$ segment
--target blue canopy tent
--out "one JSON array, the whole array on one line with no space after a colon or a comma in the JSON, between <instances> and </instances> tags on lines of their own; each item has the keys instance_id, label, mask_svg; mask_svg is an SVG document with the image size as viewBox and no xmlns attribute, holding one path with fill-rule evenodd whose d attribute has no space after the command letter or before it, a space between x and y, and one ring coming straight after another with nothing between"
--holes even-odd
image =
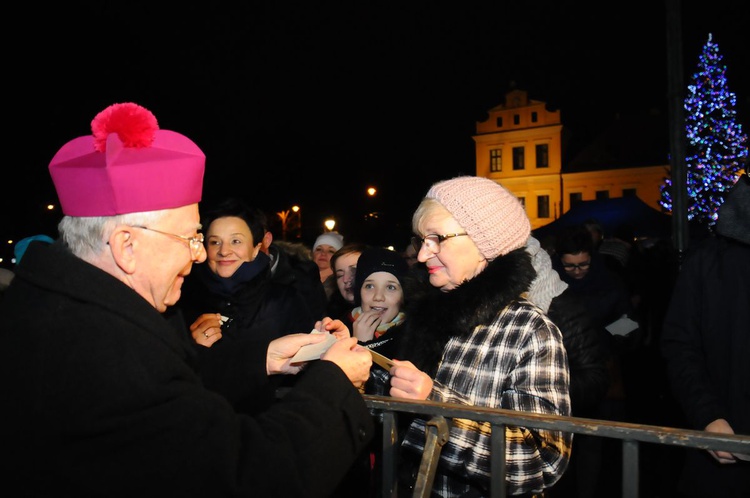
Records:
<instances>
[{"instance_id":1,"label":"blue canopy tent","mask_svg":"<svg viewBox=\"0 0 750 498\"><path fill-rule=\"evenodd\" d=\"M603 228L605 236L610 236L623 227L627 227L630 232L636 237L663 238L669 238L671 234L671 215L665 214L651 207L635 196L586 201L580 201L558 219L533 231L534 237L541 241L549 237L553 237L565 227L583 223L588 220L593 219L597 220Z\"/></svg>"}]
</instances>

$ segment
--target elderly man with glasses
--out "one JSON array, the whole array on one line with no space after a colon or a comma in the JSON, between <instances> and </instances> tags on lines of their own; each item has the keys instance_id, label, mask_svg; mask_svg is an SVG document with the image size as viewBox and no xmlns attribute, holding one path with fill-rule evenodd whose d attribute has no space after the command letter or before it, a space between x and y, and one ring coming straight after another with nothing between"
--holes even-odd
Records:
<instances>
[{"instance_id":1,"label":"elderly man with glasses","mask_svg":"<svg viewBox=\"0 0 750 498\"><path fill-rule=\"evenodd\" d=\"M372 356L351 337L337 341L304 373L289 394L258 417L237 414L223 397L205 387L193 366L195 357L186 338L163 315L181 297L181 287L193 264L206 261L198 205L201 200L205 155L184 135L158 128L154 115L139 105L128 103L109 106L92 121L93 136L79 137L64 145L48 165L65 216L59 224L60 239L52 244L31 243L0 305L2 348L0 352L0 373L3 379L0 439L6 458L0 476L6 488L21 496L328 496L373 435L372 417L357 388L368 379ZM248 352L246 382L262 392L272 374L297 374L304 364L290 362L301 347L322 341L326 334L299 333L256 343ZM343 323L326 318L315 327L349 334Z\"/></svg>"}]
</instances>

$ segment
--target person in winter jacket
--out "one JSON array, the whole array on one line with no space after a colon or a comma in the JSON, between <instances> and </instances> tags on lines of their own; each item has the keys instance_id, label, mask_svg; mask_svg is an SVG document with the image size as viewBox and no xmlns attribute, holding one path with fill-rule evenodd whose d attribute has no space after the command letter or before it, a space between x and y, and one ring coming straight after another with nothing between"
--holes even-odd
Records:
<instances>
[{"instance_id":1,"label":"person in winter jacket","mask_svg":"<svg viewBox=\"0 0 750 498\"><path fill-rule=\"evenodd\" d=\"M228 198L206 210L202 222L205 231L206 263L195 267L191 274L185 278L180 301L176 305L195 344L199 372L207 387L225 396L237 410L255 414L275 401L277 389L295 382L298 377L275 377L270 389L261 397L248 381L249 372L246 359L262 343L291 333L310 332L314 327L316 319L295 287L280 283L273 278L269 256L261 250L264 233L264 214L237 198ZM222 326L215 327L218 316Z\"/></svg>"},{"instance_id":2,"label":"person in winter jacket","mask_svg":"<svg viewBox=\"0 0 750 498\"><path fill-rule=\"evenodd\" d=\"M560 279L559 274L553 269L550 256L540 245L539 241L532 236L527 240L526 249L531 256L536 275L528 293L529 300L541 308L559 328L568 357L570 372L570 394L572 415L579 417L591 417L596 418L598 405L604 397L609 386L609 376L606 363L605 353L610 334L602 328L595 325L585 306L577 295L568 290L568 285Z\"/></svg>"},{"instance_id":3,"label":"person in winter jacket","mask_svg":"<svg viewBox=\"0 0 750 498\"><path fill-rule=\"evenodd\" d=\"M750 435L750 180L746 172L737 181L719 208L715 234L690 247L678 275L662 328L661 347L672 391L683 412L689 429L728 434ZM678 488L683 497L747 497L750 489L750 451L742 453L696 449L687 451Z\"/></svg>"},{"instance_id":4,"label":"person in winter jacket","mask_svg":"<svg viewBox=\"0 0 750 498\"><path fill-rule=\"evenodd\" d=\"M553 269L550 256L534 237L530 237L526 246L537 274L528 292L529 300L539 306L560 329L569 361L571 412L574 417L601 418L600 407L610 386L610 377L606 354L611 339L608 331L595 324L586 306ZM600 476L604 460L604 442L602 437L577 434L567 471L549 493L553 497L575 496L581 498L596 496L601 489Z\"/></svg>"},{"instance_id":5,"label":"person in winter jacket","mask_svg":"<svg viewBox=\"0 0 750 498\"><path fill-rule=\"evenodd\" d=\"M176 132L160 129L152 112L134 103L121 103L105 108L91 123L92 134L69 141L53 156L49 169L64 215L58 226L60 239L51 244L31 242L0 305L0 374L4 380L0 389L0 451L6 456L0 474L5 496L210 497L262 496L267 497L328 496L370 440L374 430L371 414L358 390L368 378L372 356L352 338L337 340L319 360L311 363L289 394L258 416L239 415L224 397L206 388L193 367L194 353L187 334L180 334L163 314L180 299L182 283L193 268L206 260L198 206L202 195L205 155L192 140ZM261 390L273 375L298 373L304 365L290 362L301 347L322 341L323 334L302 333L260 342L246 365L250 384ZM342 323L326 318L318 325L336 333L349 333Z\"/></svg>"},{"instance_id":6,"label":"person in winter jacket","mask_svg":"<svg viewBox=\"0 0 750 498\"><path fill-rule=\"evenodd\" d=\"M419 261L426 264L431 291L408 307L397 358L391 370L391 397L436 401L559 415L571 415L568 360L560 331L541 309L524 297L536 275L530 258L524 247L530 234L530 224L523 207L515 196L493 180L477 177L463 176L436 183L429 190L414 213L412 221ZM566 469L571 450L572 434L560 431L510 426L506 428L506 485L509 494L538 493L555 484ZM442 449L432 493L439 496L490 496L491 426L487 422L453 419L449 439ZM418 416L412 422L402 442L402 484L408 488L425 444L425 420Z\"/></svg>"}]
</instances>

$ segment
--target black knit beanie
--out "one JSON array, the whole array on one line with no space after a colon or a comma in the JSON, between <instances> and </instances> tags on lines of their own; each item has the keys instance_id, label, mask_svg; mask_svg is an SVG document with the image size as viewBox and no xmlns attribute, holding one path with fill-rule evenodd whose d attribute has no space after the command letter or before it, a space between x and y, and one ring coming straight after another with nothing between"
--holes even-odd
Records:
<instances>
[{"instance_id":1,"label":"black knit beanie","mask_svg":"<svg viewBox=\"0 0 750 498\"><path fill-rule=\"evenodd\" d=\"M372 247L364 250L358 259L354 286L355 303L358 307L361 303L360 291L364 282L372 273L381 272L388 272L395 276L403 286L403 277L408 273L409 269L408 265L403 257L397 252L383 248L377 247Z\"/></svg>"}]
</instances>

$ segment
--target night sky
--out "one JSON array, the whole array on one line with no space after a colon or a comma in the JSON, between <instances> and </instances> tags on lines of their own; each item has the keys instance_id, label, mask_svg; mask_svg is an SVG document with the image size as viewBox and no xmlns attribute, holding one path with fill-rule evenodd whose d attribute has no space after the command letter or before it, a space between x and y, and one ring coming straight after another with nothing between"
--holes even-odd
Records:
<instances>
[{"instance_id":1,"label":"night sky","mask_svg":"<svg viewBox=\"0 0 750 498\"><path fill-rule=\"evenodd\" d=\"M306 241L311 244L325 215L335 215L345 236L371 208L383 212L383 224L408 225L412 210L433 182L461 174L474 174L474 123L485 119L487 110L501 103L512 84L529 92L529 97L561 110L562 123L576 144L584 144L617 114L656 108L667 112L666 16L664 2L599 3L569 2L460 2L350 2L342 8L321 7L314 2L264 2L267 6L227 6L225 2L153 10L155 2L97 2L86 8L34 5L17 8L6 20L20 35L5 35L5 85L8 110L5 175L0 235L5 240L53 230L58 219L43 211L43 205L56 199L46 166L58 148L71 139L90 133L90 119L111 103L133 101L154 112L161 127L183 133L195 141L207 155L205 202L236 194L272 213L297 203L303 207ZM748 4L717 0L682 7L684 86L711 31L728 67L729 88L738 95L739 120L750 129L750 44L747 40ZM364 190L371 184L380 189L377 199L367 199Z\"/></svg>"}]
</instances>

